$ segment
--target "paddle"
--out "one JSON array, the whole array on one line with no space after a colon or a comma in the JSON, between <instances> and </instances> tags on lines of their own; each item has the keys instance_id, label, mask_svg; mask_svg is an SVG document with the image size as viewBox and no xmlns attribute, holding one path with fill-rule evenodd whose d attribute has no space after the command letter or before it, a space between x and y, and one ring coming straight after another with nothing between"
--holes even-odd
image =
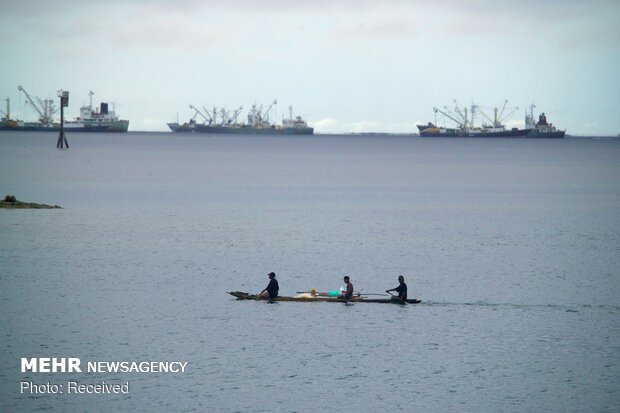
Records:
<instances>
[{"instance_id":1,"label":"paddle","mask_svg":"<svg viewBox=\"0 0 620 413\"><path fill-rule=\"evenodd\" d=\"M387 294L383 293L363 293L364 290L359 290L359 291L354 294L354 295L361 296L384 296Z\"/></svg>"},{"instance_id":2,"label":"paddle","mask_svg":"<svg viewBox=\"0 0 620 413\"><path fill-rule=\"evenodd\" d=\"M394 298L398 299L394 301L395 303L402 304L407 304L407 301L405 300L401 300L400 301L399 296L393 294L389 291L385 291L393 298Z\"/></svg>"}]
</instances>

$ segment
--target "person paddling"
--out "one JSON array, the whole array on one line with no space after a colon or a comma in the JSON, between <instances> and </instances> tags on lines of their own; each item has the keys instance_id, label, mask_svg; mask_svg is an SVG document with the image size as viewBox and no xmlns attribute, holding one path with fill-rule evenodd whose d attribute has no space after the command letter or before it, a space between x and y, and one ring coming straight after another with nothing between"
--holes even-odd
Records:
<instances>
[{"instance_id":1,"label":"person paddling","mask_svg":"<svg viewBox=\"0 0 620 413\"><path fill-rule=\"evenodd\" d=\"M262 291L261 291L260 295L262 298L266 298L270 300L277 297L279 292L279 287L278 282L275 278L276 276L274 272L269 272L268 276L270 280L266 288Z\"/></svg>"},{"instance_id":2,"label":"person paddling","mask_svg":"<svg viewBox=\"0 0 620 413\"><path fill-rule=\"evenodd\" d=\"M394 291L398 293L398 296L392 296L392 300L405 303L407 299L407 286L402 275L401 274L398 278L399 283L398 287L392 289L386 290L386 293L389 293L390 291Z\"/></svg>"},{"instance_id":3,"label":"person paddling","mask_svg":"<svg viewBox=\"0 0 620 413\"><path fill-rule=\"evenodd\" d=\"M338 298L350 299L353 297L354 287L350 280L349 276L344 276L344 281L346 286L345 291L341 291L339 295L338 294Z\"/></svg>"}]
</instances>

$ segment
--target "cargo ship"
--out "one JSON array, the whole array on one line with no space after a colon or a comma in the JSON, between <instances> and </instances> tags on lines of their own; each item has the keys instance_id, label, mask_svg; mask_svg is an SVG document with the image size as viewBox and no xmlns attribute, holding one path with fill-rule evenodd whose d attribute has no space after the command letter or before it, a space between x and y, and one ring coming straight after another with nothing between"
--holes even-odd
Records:
<instances>
[{"instance_id":1,"label":"cargo ship","mask_svg":"<svg viewBox=\"0 0 620 413\"><path fill-rule=\"evenodd\" d=\"M109 103L101 102L100 107L93 110L92 101L92 97L94 94L91 90L89 93L90 101L90 105L80 107L80 116L72 120L64 120L64 132L109 132L118 133L127 132L129 121L119 119L114 110L109 110ZM29 95L22 86L17 87L26 97L27 104L35 110L39 115L38 121L26 121L11 119L10 112L10 102L9 98L5 99L6 103L6 112L0 122L0 130L21 131L60 131L60 125L59 120L54 122L53 118L58 109L54 107L54 101L51 99L43 99Z\"/></svg>"},{"instance_id":2,"label":"cargo ship","mask_svg":"<svg viewBox=\"0 0 620 413\"><path fill-rule=\"evenodd\" d=\"M465 107L461 109L455 100L455 109L450 109L444 106L444 109L433 108L435 115L440 114L456 123L456 127L450 128L442 126L437 126L437 119L434 124L430 122L426 125L417 125L421 137L461 137L484 138L564 138L565 131L558 131L552 124L548 124L544 112L539 118L539 122L534 122L533 112L534 104L530 105L530 113L525 112L525 129L513 128L509 129L505 127L504 122L519 108L514 108L506 113L506 100L501 110L495 107L493 119L487 115L481 107L474 104L469 108ZM475 120L478 113L484 120L481 126L475 126Z\"/></svg>"},{"instance_id":3,"label":"cargo ship","mask_svg":"<svg viewBox=\"0 0 620 413\"><path fill-rule=\"evenodd\" d=\"M228 110L224 108L219 109L214 107L212 111L208 111L203 105L202 111L192 105L188 106L195 111L194 115L187 123L181 124L177 122L167 124L170 129L174 132L193 132L211 134L237 134L286 135L313 135L315 129L308 126L307 122L300 116L293 117L292 106L289 106L289 118L283 119L282 124L274 124L269 121L269 113L275 104L277 104L277 100L274 100L265 110L262 105L253 104L247 116L247 123L239 123L237 120L243 108L242 106L233 111ZM195 119L200 116L204 122L199 122Z\"/></svg>"}]
</instances>

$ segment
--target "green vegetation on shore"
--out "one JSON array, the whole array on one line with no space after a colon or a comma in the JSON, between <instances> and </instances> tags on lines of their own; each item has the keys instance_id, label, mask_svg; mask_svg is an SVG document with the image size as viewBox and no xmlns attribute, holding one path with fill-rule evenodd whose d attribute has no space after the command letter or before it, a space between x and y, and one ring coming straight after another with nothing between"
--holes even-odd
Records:
<instances>
[{"instance_id":1,"label":"green vegetation on shore","mask_svg":"<svg viewBox=\"0 0 620 413\"><path fill-rule=\"evenodd\" d=\"M28 202L24 202L17 200L15 196L11 195L6 195L4 199L0 201L0 208L11 209L58 209L63 208L57 205L51 205L32 203Z\"/></svg>"}]
</instances>

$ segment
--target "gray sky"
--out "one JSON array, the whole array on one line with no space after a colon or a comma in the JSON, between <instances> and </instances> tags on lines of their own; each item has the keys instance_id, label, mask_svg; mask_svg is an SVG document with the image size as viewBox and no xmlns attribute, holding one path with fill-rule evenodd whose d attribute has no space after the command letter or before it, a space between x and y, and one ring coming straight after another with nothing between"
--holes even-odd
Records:
<instances>
[{"instance_id":1,"label":"gray sky","mask_svg":"<svg viewBox=\"0 0 620 413\"><path fill-rule=\"evenodd\" d=\"M193 114L188 104L248 109L254 102L267 105L277 97L277 121L291 104L319 132L417 132L416 124L435 120L432 107L453 106L454 98L462 105L478 104L489 112L507 99L509 107L519 107L507 125L523 127L524 109L534 100L537 112L546 111L549 121L571 134L620 134L620 2L601 0L580 1L416 0L314 0L148 1L0 0L0 98L10 97L12 110L22 117L36 119L16 88L21 84L32 96L54 97L60 88L72 92L67 118L78 116L80 104L88 104L88 90L95 91L94 102L113 101L121 118L130 120L130 130L167 130L166 121L187 121Z\"/></svg>"}]
</instances>

